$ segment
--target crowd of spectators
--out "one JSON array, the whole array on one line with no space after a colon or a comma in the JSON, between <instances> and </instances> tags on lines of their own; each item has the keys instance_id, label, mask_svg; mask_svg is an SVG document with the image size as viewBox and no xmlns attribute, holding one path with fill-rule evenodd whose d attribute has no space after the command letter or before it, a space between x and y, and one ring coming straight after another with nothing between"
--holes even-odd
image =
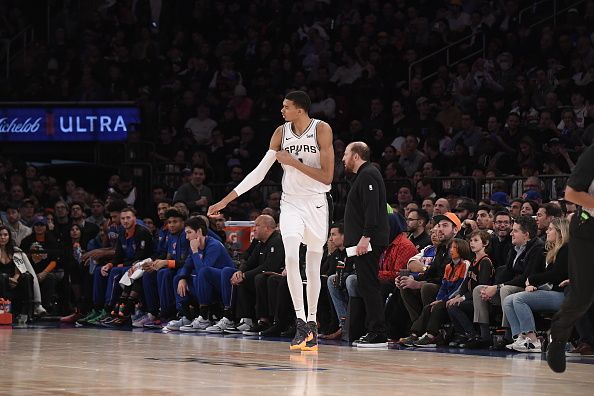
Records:
<instances>
[{"instance_id":1,"label":"crowd of spectators","mask_svg":"<svg viewBox=\"0 0 594 396\"><path fill-rule=\"evenodd\" d=\"M392 327L412 334L391 334L405 343L441 343L439 329L447 320L449 298L458 298L451 286L460 280L462 262L471 274L477 249L464 247L464 238L486 239L462 229L492 231L489 256L497 278L498 267L518 272L508 261L512 219L523 236L517 248L547 234L543 219L571 214L576 208L562 199L564 177L594 138L594 50L593 45L594 1L587 1L549 21L532 27L519 14L529 1L329 1L200 1L170 2L111 0L92 10L77 9L76 21L54 28L47 44L40 42L11 80L1 84L6 97L17 101L135 101L141 110L143 124L128 136L131 143L153 142L155 149L148 157L163 175L147 195L140 194L130 174L113 175L106 184L92 186L93 195L72 180L58 181L22 161L22 156L4 152L0 164L0 210L13 242L29 255L37 273L34 313L76 311L70 318L95 322L132 317L134 305L147 305L146 297L133 281L122 297L106 296L100 277L124 275L108 265L133 264L137 259L174 260L173 268L141 268L147 273L184 267L185 261L158 247L169 226L168 209L174 208L198 239L208 230L193 218L231 189L258 163L274 128L280 124L280 105L286 91L304 89L312 98L311 116L327 121L333 127L336 160L334 194L343 197L345 172L341 160L346 143L362 139L372 148L372 159L386 177L389 204L409 223L392 237L407 231L420 255L401 276L392 259L382 264L386 277ZM218 328L255 333L254 326L278 334L290 323L280 308L257 298L278 291L278 301L289 304L281 277L254 298L256 308L242 307L240 317L231 305L214 314L204 307L175 297L193 289L188 283L181 289L168 277L161 277L168 298L163 305L159 295L144 319L156 326L177 313L181 316L170 327L209 328L212 315L228 320ZM280 196L277 186L263 186L227 207L226 219L261 219L270 230L277 226ZM328 288L326 334L335 336L346 322L346 306L356 294L355 274L335 276L336 262L328 266ZM456 315L458 344L488 345L488 307L474 305L470 326ZM486 46L483 56L449 66L438 58L415 64L416 60L474 32L478 34L454 49L458 55L477 47L484 33ZM154 240L144 257L129 257L117 249L118 241L139 224L153 235ZM474 281L466 281L468 300L490 301L511 310L504 300L510 288L500 287L484 300L469 293ZM515 321L505 340L520 336L538 350L533 331ZM523 289L532 272L521 272L498 283ZM245 282L253 292L263 279L232 273L233 287ZM211 239L224 237L222 219L211 219ZM339 248L339 223L330 238L328 258ZM434 216L455 212L459 225L450 216L443 228ZM581 328L582 341L592 346L592 331ZM542 245L542 263L528 267L536 273L546 270ZM435 300L447 267L448 286ZM456 256L450 257L450 241L457 233ZM441 300L438 316L425 306ZM264 263L253 263L238 269L243 274ZM283 277L279 261L268 272ZM122 211L132 218L125 227L120 221ZM540 15L544 10L537 4L528 15ZM480 181L478 192L469 183L469 177ZM269 180L278 180L278 168L270 173ZM415 324L415 332L401 324L408 321ZM438 250L437 266L428 265Z\"/></svg>"}]
</instances>

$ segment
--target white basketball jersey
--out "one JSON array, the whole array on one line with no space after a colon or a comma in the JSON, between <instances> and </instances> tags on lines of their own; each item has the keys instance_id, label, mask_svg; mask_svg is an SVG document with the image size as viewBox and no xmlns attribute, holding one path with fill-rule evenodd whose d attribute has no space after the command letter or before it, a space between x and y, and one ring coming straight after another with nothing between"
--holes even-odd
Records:
<instances>
[{"instance_id":1,"label":"white basketball jersey","mask_svg":"<svg viewBox=\"0 0 594 396\"><path fill-rule=\"evenodd\" d=\"M311 119L310 125L306 129L301 136L297 136L293 131L291 122L286 122L283 126L281 149L286 150L295 156L304 164L316 168L321 168L320 149L317 140L317 126L321 120ZM282 182L282 189L284 193L291 195L302 195L321 194L330 191L331 186L320 182L310 177L293 167L282 165L284 172Z\"/></svg>"}]
</instances>

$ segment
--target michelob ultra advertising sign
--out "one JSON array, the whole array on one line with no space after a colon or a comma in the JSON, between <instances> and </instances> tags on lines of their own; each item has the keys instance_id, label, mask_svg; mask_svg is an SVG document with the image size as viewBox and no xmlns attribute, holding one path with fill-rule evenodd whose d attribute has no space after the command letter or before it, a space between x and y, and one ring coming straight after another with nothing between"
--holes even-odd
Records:
<instances>
[{"instance_id":1,"label":"michelob ultra advertising sign","mask_svg":"<svg viewBox=\"0 0 594 396\"><path fill-rule=\"evenodd\" d=\"M118 106L108 105L92 105L86 104L79 106L71 104L50 104L37 105L24 103L22 104L0 105L0 141L15 142L25 142L29 141L42 142L55 142L108 141L123 141L127 139L128 132L135 129L140 122L140 116L138 108L131 104Z\"/></svg>"}]
</instances>

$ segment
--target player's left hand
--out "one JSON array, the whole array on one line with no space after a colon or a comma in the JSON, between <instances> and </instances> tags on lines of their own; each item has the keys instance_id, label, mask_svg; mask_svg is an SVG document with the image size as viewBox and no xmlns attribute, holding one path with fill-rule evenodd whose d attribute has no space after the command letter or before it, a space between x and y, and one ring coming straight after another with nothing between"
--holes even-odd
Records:
<instances>
[{"instance_id":1,"label":"player's left hand","mask_svg":"<svg viewBox=\"0 0 594 396\"><path fill-rule=\"evenodd\" d=\"M276 154L276 158L279 163L286 165L293 166L293 164L298 161L297 160L294 156L287 151L285 150L278 150Z\"/></svg>"}]
</instances>

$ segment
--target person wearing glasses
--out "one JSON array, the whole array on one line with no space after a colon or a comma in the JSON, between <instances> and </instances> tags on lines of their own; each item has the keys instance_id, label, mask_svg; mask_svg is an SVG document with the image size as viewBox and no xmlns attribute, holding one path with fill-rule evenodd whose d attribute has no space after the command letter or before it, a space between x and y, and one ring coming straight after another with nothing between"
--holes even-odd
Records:
<instances>
[{"instance_id":1,"label":"person wearing glasses","mask_svg":"<svg viewBox=\"0 0 594 396\"><path fill-rule=\"evenodd\" d=\"M406 217L408 236L409 240L411 241L418 251L420 251L425 247L431 244L431 240L430 235L426 232L426 227L429 217L426 211L422 209L411 209Z\"/></svg>"},{"instance_id":2,"label":"person wearing glasses","mask_svg":"<svg viewBox=\"0 0 594 396\"><path fill-rule=\"evenodd\" d=\"M512 247L511 237L511 233L513 222L511 214L506 211L500 211L495 214L493 226L494 231L491 235L490 249L490 253L489 255L495 268L496 268L505 264L507 257Z\"/></svg>"}]
</instances>

